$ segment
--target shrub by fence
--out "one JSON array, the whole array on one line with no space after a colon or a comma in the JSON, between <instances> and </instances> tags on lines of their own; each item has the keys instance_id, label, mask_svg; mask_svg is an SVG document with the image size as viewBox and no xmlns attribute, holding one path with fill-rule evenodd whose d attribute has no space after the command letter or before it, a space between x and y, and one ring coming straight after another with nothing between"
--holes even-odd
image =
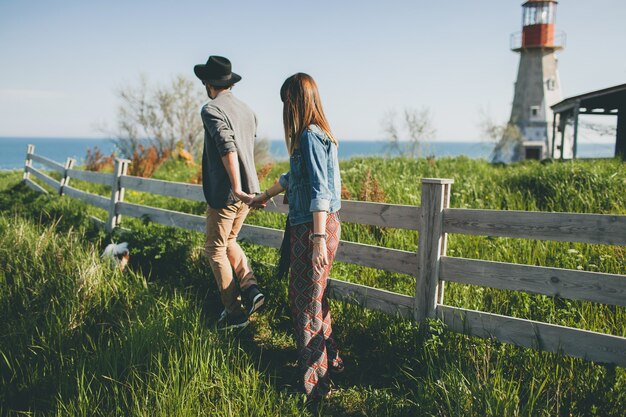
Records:
<instances>
[{"instance_id":1,"label":"shrub by fence","mask_svg":"<svg viewBox=\"0 0 626 417\"><path fill-rule=\"evenodd\" d=\"M626 245L626 216L588 214L461 209L449 208L450 191L453 181L448 179L421 179L421 203L420 207L355 201L342 201L342 220L346 222L419 231L418 253L345 241L341 241L335 260L415 276L415 296L410 296L334 279L329 282L330 296L392 315L419 321L429 318L440 318L452 331L552 352L558 352L599 362L613 363L626 368L626 337L618 336L456 307L443 304L444 283L448 281L626 307L626 275L620 275L460 258L446 255L447 234L451 233L613 245ZM205 202L201 186L131 176L127 175L129 161L117 159L113 174L94 173L75 169L70 158L64 165L35 154L33 145L28 145L23 181L38 192L47 191L32 179L31 175L61 194L76 198L108 211L108 218L105 224L108 230L120 226L122 216L148 218L153 222L205 233L205 217L125 202L123 190L128 189L165 196ZM278 248L282 240L283 231L245 224L240 234L240 238L255 244ZM70 178L112 186L111 197L107 198L79 190L69 185ZM62 174L61 180L57 181L32 166L34 161ZM267 206L269 212L287 213L286 205Z\"/></svg>"}]
</instances>

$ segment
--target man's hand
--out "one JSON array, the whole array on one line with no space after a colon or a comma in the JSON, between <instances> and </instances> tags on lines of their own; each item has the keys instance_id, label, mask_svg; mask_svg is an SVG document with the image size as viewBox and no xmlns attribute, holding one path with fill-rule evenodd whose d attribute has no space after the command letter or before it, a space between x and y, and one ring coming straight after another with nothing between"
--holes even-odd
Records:
<instances>
[{"instance_id":1,"label":"man's hand","mask_svg":"<svg viewBox=\"0 0 626 417\"><path fill-rule=\"evenodd\" d=\"M238 190L233 190L233 193L239 200L248 205L252 205L251 204L253 197L253 196L243 192L244 191Z\"/></svg>"},{"instance_id":2,"label":"man's hand","mask_svg":"<svg viewBox=\"0 0 626 417\"><path fill-rule=\"evenodd\" d=\"M267 205L267 200L268 202L267 196L264 194L266 193L262 193L257 195L252 198L250 204L249 202L250 207L254 209L258 209L265 208Z\"/></svg>"}]
</instances>

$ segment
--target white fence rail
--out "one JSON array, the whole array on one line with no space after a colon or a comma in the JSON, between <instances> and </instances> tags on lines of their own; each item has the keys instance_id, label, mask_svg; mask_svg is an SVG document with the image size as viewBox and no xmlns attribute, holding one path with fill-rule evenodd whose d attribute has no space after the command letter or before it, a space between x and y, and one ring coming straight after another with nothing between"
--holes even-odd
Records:
<instances>
[{"instance_id":1,"label":"white fence rail","mask_svg":"<svg viewBox=\"0 0 626 417\"><path fill-rule=\"evenodd\" d=\"M626 366L626 337L595 332L443 305L444 282L448 281L626 307L626 275L620 275L450 257L446 255L447 233L453 233L613 245L626 245L626 215L610 215L459 209L449 208L450 189L453 181L444 179L422 179L421 207L352 201L342 201L342 220L347 222L420 231L417 253L342 240L335 260L409 275L416 278L414 296L404 295L353 283L330 279L330 296L395 316L421 321L430 317L440 318L452 331L542 350L560 352L589 360ZM153 194L204 202L202 187L197 185L127 176L128 160L117 160L113 175L75 170L71 159L64 165L34 153L34 146L28 146L23 179L28 186L39 192L47 192L32 176L57 192L79 199L108 211L109 217L105 225L110 230L120 225L122 215L141 218L165 225L201 232L205 232L205 217L125 202L123 193L126 188ZM280 246L284 233L280 230L244 224L239 237L252 243L276 248ZM81 191L68 185L70 178L111 186L111 198ZM63 174L60 182L31 165L34 161ZM287 213L286 205L278 204L265 209L271 212Z\"/></svg>"}]
</instances>

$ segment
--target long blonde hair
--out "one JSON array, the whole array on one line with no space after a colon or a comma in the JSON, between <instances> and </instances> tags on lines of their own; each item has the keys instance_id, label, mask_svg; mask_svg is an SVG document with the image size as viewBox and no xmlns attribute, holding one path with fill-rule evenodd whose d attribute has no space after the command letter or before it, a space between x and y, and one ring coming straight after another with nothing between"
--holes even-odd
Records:
<instances>
[{"instance_id":1,"label":"long blonde hair","mask_svg":"<svg viewBox=\"0 0 626 417\"><path fill-rule=\"evenodd\" d=\"M283 104L283 120L285 135L285 142L290 156L300 146L300 137L303 132L309 125L314 124L324 131L333 143L338 144L332 133L329 124L324 113L317 86L312 77L304 73L296 73L285 80L281 88L280 93Z\"/></svg>"}]
</instances>

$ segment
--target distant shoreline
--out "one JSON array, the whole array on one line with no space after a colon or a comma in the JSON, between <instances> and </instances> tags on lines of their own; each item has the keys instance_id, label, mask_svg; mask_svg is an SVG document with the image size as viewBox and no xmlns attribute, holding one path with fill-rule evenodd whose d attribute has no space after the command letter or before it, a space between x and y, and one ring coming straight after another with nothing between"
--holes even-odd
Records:
<instances>
[{"instance_id":1,"label":"distant shoreline","mask_svg":"<svg viewBox=\"0 0 626 417\"><path fill-rule=\"evenodd\" d=\"M30 139L38 141L43 140L58 140L95 141L108 141L115 142L117 138L80 137L46 136L4 136L0 135L0 145L3 140L22 140L26 141ZM490 144L494 143L488 140L472 139L452 139L448 140L438 139L434 139L423 143L485 143ZM377 139L373 138L340 138L340 142L387 142L387 139L381 138ZM607 140L588 140L580 139L578 144L595 144L602 145L615 144L615 139ZM270 142L279 142L284 143L284 138L274 138L270 139L266 138ZM409 141L400 141L404 143ZM263 137L258 139L264 139Z\"/></svg>"},{"instance_id":2,"label":"distant shoreline","mask_svg":"<svg viewBox=\"0 0 626 417\"><path fill-rule=\"evenodd\" d=\"M0 170L5 170L23 169L28 144L35 144L35 153L64 164L68 157L75 159L78 165L83 164L88 149L98 148L105 155L111 154L115 148L115 143L111 138L99 139L80 138L28 137L17 138L11 137L0 137ZM420 157L433 156L437 158L452 157L463 155L471 159L489 159L494 143L483 141L430 141L421 144ZM383 140L347 140L340 141L339 152L339 159L345 160L357 157L377 157L397 156L397 153L388 152L388 142ZM613 157L615 144L611 143L579 143L579 158L608 157ZM270 155L276 162L287 160L288 156L283 139L272 139L268 141Z\"/></svg>"}]
</instances>

